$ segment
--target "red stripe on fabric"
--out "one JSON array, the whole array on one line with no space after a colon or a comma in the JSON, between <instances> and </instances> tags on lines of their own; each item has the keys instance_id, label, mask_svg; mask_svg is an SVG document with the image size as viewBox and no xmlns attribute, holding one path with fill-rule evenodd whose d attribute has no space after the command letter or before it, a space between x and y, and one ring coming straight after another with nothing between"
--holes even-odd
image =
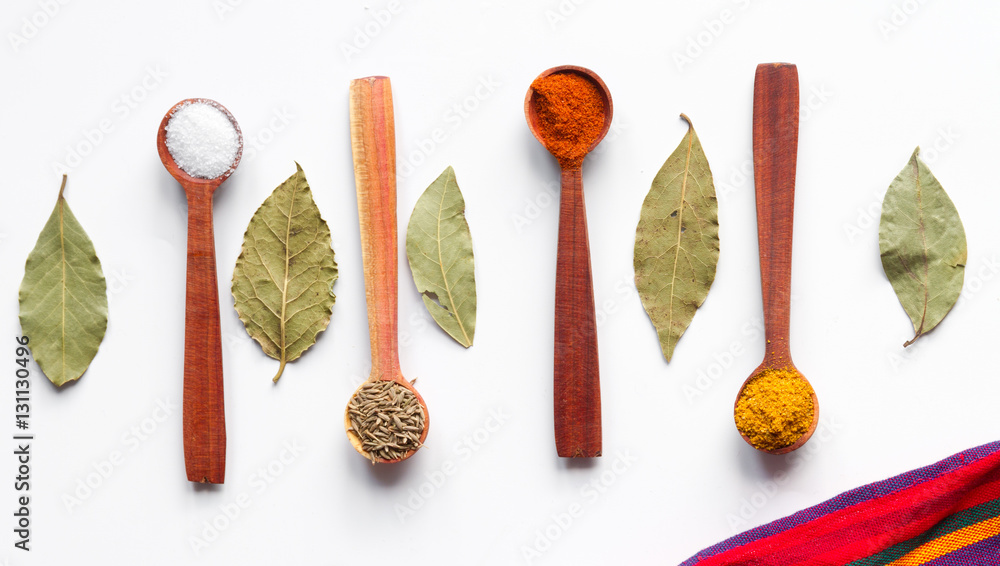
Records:
<instances>
[{"instance_id":1,"label":"red stripe on fabric","mask_svg":"<svg viewBox=\"0 0 1000 566\"><path fill-rule=\"evenodd\" d=\"M918 536L931 528L945 518L958 512L992 500L1000 498L1000 479L991 479L1000 477L1000 469L989 472L977 481L986 481L964 493L955 492L963 486L955 486L953 490L935 501L927 500L914 500L915 506L894 512L892 517L876 519L870 529L862 532L877 533L867 538L853 542L846 542L841 546L823 554L811 556L800 564L842 564L870 556L891 546ZM932 507L939 509L931 515L919 516L911 522L907 520L909 516L919 514L923 507ZM865 528L860 526L845 533L846 538L856 538L857 530ZM899 524L906 524L904 528L898 528ZM941 505L949 501L952 505Z\"/></svg>"},{"instance_id":2,"label":"red stripe on fabric","mask_svg":"<svg viewBox=\"0 0 1000 566\"><path fill-rule=\"evenodd\" d=\"M946 517L967 506L966 501L971 491L984 486L969 487L982 481L995 487L991 499L1000 498L1000 468L960 477L946 475L902 491L898 501L893 501L884 509L869 509L865 520L847 524L841 531L824 537L825 550L818 550L811 540L799 546L804 547L798 561L788 563L805 565L818 564L842 564L872 555L898 543L908 540L925 532ZM858 541L858 536L867 536Z\"/></svg>"},{"instance_id":3,"label":"red stripe on fabric","mask_svg":"<svg viewBox=\"0 0 1000 566\"><path fill-rule=\"evenodd\" d=\"M1000 497L1000 452L995 452L975 462L884 497L868 500L834 512L776 534L721 553L699 562L699 566L723 566L729 564L749 564L773 566L800 566L841 564L869 556L890 546L917 536L954 511L958 505L967 506L966 497L975 489L984 500ZM883 533L857 541L865 526L874 527L871 532ZM931 507L940 509L927 513Z\"/></svg>"},{"instance_id":4,"label":"red stripe on fabric","mask_svg":"<svg viewBox=\"0 0 1000 566\"><path fill-rule=\"evenodd\" d=\"M982 504L992 500L997 499L997 493L1000 493L1000 480L995 480L984 484L974 488L963 498L959 507L954 508L953 513L957 513Z\"/></svg>"}]
</instances>

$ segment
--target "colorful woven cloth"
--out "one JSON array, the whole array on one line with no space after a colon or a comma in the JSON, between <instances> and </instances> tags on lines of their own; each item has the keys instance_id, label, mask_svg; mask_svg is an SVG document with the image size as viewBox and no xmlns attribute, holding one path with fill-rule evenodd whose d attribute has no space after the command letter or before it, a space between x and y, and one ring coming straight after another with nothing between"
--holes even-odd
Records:
<instances>
[{"instance_id":1,"label":"colorful woven cloth","mask_svg":"<svg viewBox=\"0 0 1000 566\"><path fill-rule=\"evenodd\" d=\"M846 492L825 502L787 517L745 532L704 550L684 562L681 566L793 566L819 565L830 566L967 566L1000 565L1000 442L995 442L959 453L935 464Z\"/></svg>"}]
</instances>

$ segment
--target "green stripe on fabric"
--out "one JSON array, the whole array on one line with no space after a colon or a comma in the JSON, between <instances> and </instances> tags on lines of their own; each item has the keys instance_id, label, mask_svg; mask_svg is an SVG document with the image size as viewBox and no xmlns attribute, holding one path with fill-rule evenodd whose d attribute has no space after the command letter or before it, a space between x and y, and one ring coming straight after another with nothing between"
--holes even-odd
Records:
<instances>
[{"instance_id":1,"label":"green stripe on fabric","mask_svg":"<svg viewBox=\"0 0 1000 566\"><path fill-rule=\"evenodd\" d=\"M1000 516L1000 499L995 499L957 513L945 518L930 529L915 537L899 543L876 554L847 564L844 566L884 566L904 556L922 544L982 521Z\"/></svg>"}]
</instances>

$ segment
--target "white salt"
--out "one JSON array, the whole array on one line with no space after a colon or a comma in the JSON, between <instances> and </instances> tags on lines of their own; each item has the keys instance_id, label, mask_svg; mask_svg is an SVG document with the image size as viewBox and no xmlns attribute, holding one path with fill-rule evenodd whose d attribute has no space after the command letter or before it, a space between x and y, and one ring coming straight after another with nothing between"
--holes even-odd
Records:
<instances>
[{"instance_id":1,"label":"white salt","mask_svg":"<svg viewBox=\"0 0 1000 566\"><path fill-rule=\"evenodd\" d=\"M228 172L233 168L240 145L240 136L229 116L213 104L205 102L194 102L182 106L173 113L166 127L166 143L169 153L180 168L192 177L214 179Z\"/></svg>"}]
</instances>

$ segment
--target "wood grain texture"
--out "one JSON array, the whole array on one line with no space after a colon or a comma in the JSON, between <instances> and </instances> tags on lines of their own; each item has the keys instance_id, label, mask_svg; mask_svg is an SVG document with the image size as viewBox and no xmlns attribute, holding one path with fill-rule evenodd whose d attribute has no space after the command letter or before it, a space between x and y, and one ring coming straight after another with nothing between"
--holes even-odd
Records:
<instances>
[{"instance_id":1,"label":"wood grain texture","mask_svg":"<svg viewBox=\"0 0 1000 566\"><path fill-rule=\"evenodd\" d=\"M423 444L429 429L430 416L424 399L401 373L398 351L398 247L396 203L396 174L393 102L389 77L368 77L351 81L349 93L351 138L358 206L372 362L372 369L368 380L389 380L397 382L412 392L424 410L425 425L419 441ZM357 451L368 458L356 434L348 431L348 437ZM415 454L415 449L398 460L379 460L380 463L397 463ZM345 409L345 429L352 427Z\"/></svg>"},{"instance_id":2,"label":"wood grain texture","mask_svg":"<svg viewBox=\"0 0 1000 566\"><path fill-rule=\"evenodd\" d=\"M243 146L242 132L231 113L217 102L208 99L197 98L184 100L171 107L161 122L157 136L157 150L166 169L181 185L187 197L188 215L183 406L183 440L186 474L190 482L221 484L225 480L226 436L220 318L212 209L213 192L233 173L241 158ZM166 146L166 127L172 114L181 107L191 103L206 103L215 106L229 118L237 132L239 146L232 169L214 179L193 178L176 165Z\"/></svg>"},{"instance_id":3,"label":"wood grain texture","mask_svg":"<svg viewBox=\"0 0 1000 566\"><path fill-rule=\"evenodd\" d=\"M758 64L754 87L753 134L754 177L766 345L764 359L742 385L736 400L738 404L744 388L758 374L766 369L789 369L802 376L792 361L789 342L791 271L795 184L799 115L799 85L796 65L784 63ZM818 398L812 390L813 419L808 430L792 445L762 452L777 455L788 453L800 448L810 439L818 424L819 414ZM751 440L741 433L745 441L753 447Z\"/></svg>"},{"instance_id":4,"label":"wood grain texture","mask_svg":"<svg viewBox=\"0 0 1000 566\"><path fill-rule=\"evenodd\" d=\"M554 415L557 452L560 457L598 457L602 451L602 426L597 331L585 204L583 195L581 167L562 169L556 277L555 312L554 379Z\"/></svg>"},{"instance_id":5,"label":"wood grain texture","mask_svg":"<svg viewBox=\"0 0 1000 566\"><path fill-rule=\"evenodd\" d=\"M391 87L388 77L371 77L351 82L352 147L355 165L355 173L372 361L372 379L395 379L400 373L398 354L398 265L394 119Z\"/></svg>"},{"instance_id":6,"label":"wood grain texture","mask_svg":"<svg viewBox=\"0 0 1000 566\"><path fill-rule=\"evenodd\" d=\"M799 115L799 86L796 66L789 64L763 64L757 67L754 90L753 147L754 174L763 305L767 351L764 359L774 367L782 367L782 363L791 363L789 344L790 289L793 231L794 201Z\"/></svg>"},{"instance_id":7,"label":"wood grain texture","mask_svg":"<svg viewBox=\"0 0 1000 566\"><path fill-rule=\"evenodd\" d=\"M557 454L561 457L599 457L602 453L602 424L596 319L586 215L582 185L582 165L561 164L561 191L557 258L554 335L554 423ZM544 70L535 81L556 73L575 73L592 82L597 88L604 102L603 128L587 149L588 154L598 145L609 130L613 115L613 104L608 87L596 73L584 67L564 65ZM525 116L530 130L542 145L546 145L535 106L534 90L529 88L524 101Z\"/></svg>"},{"instance_id":8,"label":"wood grain texture","mask_svg":"<svg viewBox=\"0 0 1000 566\"><path fill-rule=\"evenodd\" d=\"M186 299L183 415L185 461L188 480L194 482L220 484L225 482L226 436L219 304L212 213L212 194L208 191L193 187L187 190L188 200L187 284Z\"/></svg>"}]
</instances>

